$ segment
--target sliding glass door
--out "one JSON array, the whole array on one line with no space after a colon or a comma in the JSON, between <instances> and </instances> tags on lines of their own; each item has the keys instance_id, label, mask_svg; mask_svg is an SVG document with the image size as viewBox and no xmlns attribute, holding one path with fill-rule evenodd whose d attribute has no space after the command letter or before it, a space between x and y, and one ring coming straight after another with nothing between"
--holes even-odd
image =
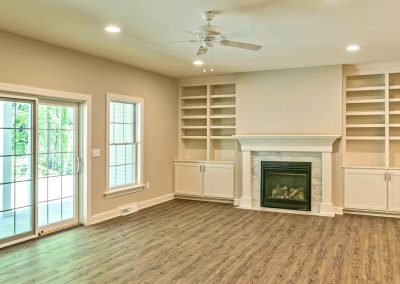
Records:
<instances>
[{"instance_id":1,"label":"sliding glass door","mask_svg":"<svg viewBox=\"0 0 400 284\"><path fill-rule=\"evenodd\" d=\"M0 94L0 245L6 243L34 235L36 226L35 221L35 214L36 210L35 201L35 157L34 153L35 145L34 121L35 107L36 101L21 99Z\"/></svg>"},{"instance_id":2,"label":"sliding glass door","mask_svg":"<svg viewBox=\"0 0 400 284\"><path fill-rule=\"evenodd\" d=\"M78 223L78 176L79 172L78 145L78 105L71 103L50 102L40 101L39 105L38 120L38 225L41 231L52 230L56 230L63 227Z\"/></svg>"}]
</instances>

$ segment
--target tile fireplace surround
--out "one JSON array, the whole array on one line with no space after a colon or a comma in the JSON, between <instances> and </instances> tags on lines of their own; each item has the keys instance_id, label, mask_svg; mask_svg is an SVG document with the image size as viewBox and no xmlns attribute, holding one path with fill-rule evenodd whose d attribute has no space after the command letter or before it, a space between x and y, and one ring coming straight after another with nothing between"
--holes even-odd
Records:
<instances>
[{"instance_id":1,"label":"tile fireplace surround","mask_svg":"<svg viewBox=\"0 0 400 284\"><path fill-rule=\"evenodd\" d=\"M235 135L234 137L239 141L242 154L242 194L239 208L245 209L277 211L299 213L333 217L336 213L332 203L332 144L341 136L337 135ZM260 207L261 161L287 161L312 162L311 195L311 211L302 211Z\"/></svg>"}]
</instances>

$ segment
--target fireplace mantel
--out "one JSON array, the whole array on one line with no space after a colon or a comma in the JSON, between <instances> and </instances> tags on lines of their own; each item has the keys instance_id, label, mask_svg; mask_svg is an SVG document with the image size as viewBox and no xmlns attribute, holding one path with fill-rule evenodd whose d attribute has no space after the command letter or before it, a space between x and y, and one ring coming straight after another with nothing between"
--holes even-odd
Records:
<instances>
[{"instance_id":1,"label":"fireplace mantel","mask_svg":"<svg viewBox=\"0 0 400 284\"><path fill-rule=\"evenodd\" d=\"M242 196L240 202L240 208L247 209L254 209L252 203L251 191L252 183L251 178L252 174L251 157L251 152L261 151L272 152L317 152L322 154L322 198L318 215L325 216L329 216L333 217L336 213L332 203L332 146L335 141L342 136L338 135L236 135L233 137L239 141L242 154Z\"/></svg>"},{"instance_id":2,"label":"fireplace mantel","mask_svg":"<svg viewBox=\"0 0 400 284\"><path fill-rule=\"evenodd\" d=\"M243 151L277 151L300 152L332 152L332 145L337 139L341 137L340 135L236 135L233 137L240 142L242 152Z\"/></svg>"}]
</instances>

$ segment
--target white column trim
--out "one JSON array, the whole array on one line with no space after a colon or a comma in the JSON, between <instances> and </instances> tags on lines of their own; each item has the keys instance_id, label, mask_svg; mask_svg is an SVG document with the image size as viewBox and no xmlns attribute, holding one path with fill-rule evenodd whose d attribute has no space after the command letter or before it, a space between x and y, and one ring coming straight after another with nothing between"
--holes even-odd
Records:
<instances>
[{"instance_id":1,"label":"white column trim","mask_svg":"<svg viewBox=\"0 0 400 284\"><path fill-rule=\"evenodd\" d=\"M336 212L333 206L332 197L332 153L323 152L322 155L322 198L320 206L320 215L333 217L334 216Z\"/></svg>"},{"instance_id":2,"label":"white column trim","mask_svg":"<svg viewBox=\"0 0 400 284\"><path fill-rule=\"evenodd\" d=\"M251 159L251 152L249 151L243 151L242 154L242 195L239 208L246 209L251 209L252 207L252 202L251 191L252 185L251 180L252 176Z\"/></svg>"}]
</instances>

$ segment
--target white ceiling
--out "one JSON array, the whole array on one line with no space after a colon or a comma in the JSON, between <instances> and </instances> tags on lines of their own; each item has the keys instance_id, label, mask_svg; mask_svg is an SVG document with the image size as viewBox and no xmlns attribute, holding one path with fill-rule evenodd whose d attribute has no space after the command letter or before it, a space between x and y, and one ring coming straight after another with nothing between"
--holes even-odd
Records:
<instances>
[{"instance_id":1,"label":"white ceiling","mask_svg":"<svg viewBox=\"0 0 400 284\"><path fill-rule=\"evenodd\" d=\"M265 45L259 52L217 46L204 58L209 68L213 60L214 74L222 74L251 71L334 64L364 63L399 60L400 56L399 0L222 0L70 0L0 0L0 29L139 67L175 77L187 77L204 75L201 67L192 66L194 55L198 47L197 43L179 44L166 44L164 42L191 39L191 36L169 27L173 26L193 30L204 23L199 13L206 10L215 10L220 11L213 22L226 33L236 32L229 39ZM116 24L122 28L121 34L106 34L103 28L108 24ZM346 46L353 43L361 44L362 48L358 53L350 53L345 50Z\"/></svg>"}]
</instances>

